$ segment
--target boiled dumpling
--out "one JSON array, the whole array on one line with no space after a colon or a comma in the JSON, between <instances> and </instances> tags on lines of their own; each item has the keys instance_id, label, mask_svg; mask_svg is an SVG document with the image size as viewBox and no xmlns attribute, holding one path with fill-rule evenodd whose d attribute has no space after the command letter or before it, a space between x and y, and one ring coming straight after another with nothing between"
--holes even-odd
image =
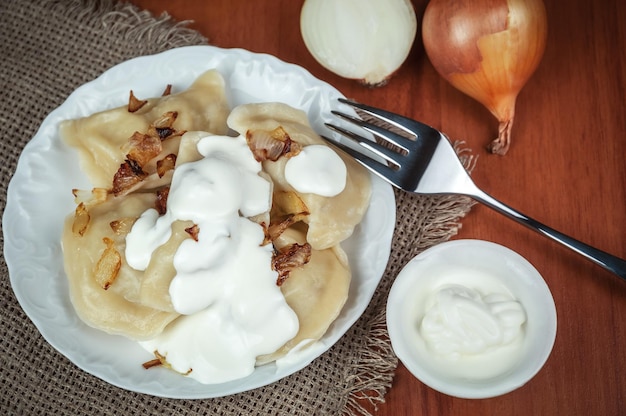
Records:
<instances>
[{"instance_id":1,"label":"boiled dumpling","mask_svg":"<svg viewBox=\"0 0 626 416\"><path fill-rule=\"evenodd\" d=\"M371 193L370 175L366 170L351 158L342 153L338 153L346 165L347 171L347 179L345 189L336 196L326 197L311 193L298 193L285 179L285 166L289 158L281 157L275 161L267 160L263 162L263 170L269 174L273 181L276 191L292 191L297 193L309 210L309 215L302 220L308 224L307 240L313 248L318 250L333 247L350 236L355 226L360 223L368 207ZM311 145L326 145L323 139L313 131L304 112L281 103L243 104L233 109L228 119L229 126L240 134L245 135L250 131L261 130L271 131L279 127L283 128L292 140L304 146Z\"/></svg>"},{"instance_id":2,"label":"boiled dumpling","mask_svg":"<svg viewBox=\"0 0 626 416\"><path fill-rule=\"evenodd\" d=\"M229 110L225 93L225 84L223 78L215 69L204 73L187 89L179 93L151 99L138 111L131 113L126 106L97 113L86 117L63 122L60 127L60 135L66 143L78 150L82 169L95 187L109 188L114 175L127 156L125 148L131 136L136 132L146 133L150 125L168 113L176 112L176 118L172 127L179 132L197 130L207 131L216 134L226 134L228 130L226 120ZM179 136L163 141L163 154L177 154Z\"/></svg>"},{"instance_id":3,"label":"boiled dumpling","mask_svg":"<svg viewBox=\"0 0 626 416\"><path fill-rule=\"evenodd\" d=\"M346 255L339 245L327 249L311 251L311 258L308 263L291 271L288 278L281 284L281 290L288 304L294 311L298 317L300 326L297 335L274 353L258 357L257 363L261 364L273 361L285 355L296 346L306 347L300 343L310 344L320 339L340 313L348 297L351 278L351 273ZM305 232L295 227L291 227L281 234L279 238L273 242L278 249L295 243L305 244Z\"/></svg>"},{"instance_id":4,"label":"boiled dumpling","mask_svg":"<svg viewBox=\"0 0 626 416\"><path fill-rule=\"evenodd\" d=\"M160 293L157 300L163 307L157 308L141 303L142 287L143 273L129 267L125 259L125 237L133 221L147 209L155 204L155 194L142 193L129 195L122 198L109 197L106 201L88 206L88 210L90 219L81 236L74 228L75 215L70 215L65 223L62 241L64 256L64 264L69 283L71 301L79 317L89 325L109 333L123 335L133 339L147 339L161 332L166 325L178 316L168 304L167 293ZM120 256L120 267L115 279L106 290L97 282L95 270L107 246L104 239L112 242L111 248ZM171 280L173 275L167 267L166 258L154 258L154 266L162 275L159 280ZM122 224L117 227L111 223Z\"/></svg>"}]
</instances>

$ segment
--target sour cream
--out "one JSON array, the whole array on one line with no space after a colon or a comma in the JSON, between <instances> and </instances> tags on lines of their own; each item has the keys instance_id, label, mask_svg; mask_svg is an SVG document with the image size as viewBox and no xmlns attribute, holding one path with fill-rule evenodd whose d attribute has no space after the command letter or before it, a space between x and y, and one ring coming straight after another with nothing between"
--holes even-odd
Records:
<instances>
[{"instance_id":1,"label":"sour cream","mask_svg":"<svg viewBox=\"0 0 626 416\"><path fill-rule=\"evenodd\" d=\"M177 273L170 284L169 293L175 310L182 314L157 337L140 343L148 352L158 351L175 370L204 383L220 383L244 377L253 373L257 356L273 352L298 333L298 317L287 304L276 282L277 273L271 269L272 244L261 245L265 237L263 227L247 218L266 212L271 204L271 184L258 175L262 167L254 158L243 137L207 136L198 141L197 148L203 159L179 165L175 170L167 202L167 213L160 217L154 209L147 210L136 222L126 239L126 256L129 266L145 271L153 251L169 239L172 224L178 220L190 220L199 227L198 240L186 239L177 250L173 262Z\"/></svg>"},{"instance_id":2,"label":"sour cream","mask_svg":"<svg viewBox=\"0 0 626 416\"><path fill-rule=\"evenodd\" d=\"M477 291L468 287L459 284L445 286L435 291L431 297L421 324L420 331L430 348L437 354L448 356L452 359L460 359L465 355L481 354L504 345L508 345L521 338L522 332L522 326L526 319L523 307L507 293L490 293L483 295Z\"/></svg>"},{"instance_id":3,"label":"sour cream","mask_svg":"<svg viewBox=\"0 0 626 416\"><path fill-rule=\"evenodd\" d=\"M525 332L526 313L523 306L497 277L476 269L460 269L442 266L440 270L424 279L424 284L420 289L421 296L413 306L413 310L408 312L414 316L414 332L415 346L422 355L430 356L432 364L436 366L441 373L449 376L475 380L493 377L503 373L514 366L519 360L523 351Z\"/></svg>"},{"instance_id":4,"label":"sour cream","mask_svg":"<svg viewBox=\"0 0 626 416\"><path fill-rule=\"evenodd\" d=\"M311 193L326 197L332 197L337 195L343 191L346 185L347 177L347 169L342 159L330 148L324 145L310 145L304 147L299 154L289 159L285 166L285 177L288 183L297 191L303 193Z\"/></svg>"}]
</instances>

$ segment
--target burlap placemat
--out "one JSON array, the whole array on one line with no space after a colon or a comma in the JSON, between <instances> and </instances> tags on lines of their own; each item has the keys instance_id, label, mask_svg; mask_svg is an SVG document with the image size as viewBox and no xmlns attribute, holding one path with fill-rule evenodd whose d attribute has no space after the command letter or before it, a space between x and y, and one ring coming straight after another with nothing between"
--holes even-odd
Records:
<instances>
[{"instance_id":1,"label":"burlap placemat","mask_svg":"<svg viewBox=\"0 0 626 416\"><path fill-rule=\"evenodd\" d=\"M466 198L418 197L397 192L397 224L389 265L371 304L360 320L335 346L304 370L266 387L219 399L195 400L171 400L133 393L112 386L80 370L47 343L21 309L11 289L6 262L0 264L0 297L3 301L0 311L0 333L2 337L0 356L0 413L10 415L204 414L209 415L329 415L367 413L362 406L364 400L380 402L391 383L397 362L386 336L384 321L385 302L393 279L410 258L427 247L446 240L457 232L460 218L466 214L472 203ZM161 52L174 47L208 43L201 35L166 16L155 18L133 6L108 0L38 0L26 1L0 0L0 44L2 48L0 120L0 143L3 162L0 167L1 210L6 206L6 191L21 151L48 113L63 102L76 87L93 79L111 66L133 57Z\"/></svg>"}]
</instances>

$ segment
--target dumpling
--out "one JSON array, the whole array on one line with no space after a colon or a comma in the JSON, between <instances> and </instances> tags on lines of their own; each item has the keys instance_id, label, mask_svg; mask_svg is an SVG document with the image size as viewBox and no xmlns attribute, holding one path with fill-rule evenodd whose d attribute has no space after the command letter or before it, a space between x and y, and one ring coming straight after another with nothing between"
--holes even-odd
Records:
<instances>
[{"instance_id":1,"label":"dumpling","mask_svg":"<svg viewBox=\"0 0 626 416\"><path fill-rule=\"evenodd\" d=\"M106 201L88 205L89 223L78 233L74 226L76 215L70 215L65 222L62 240L65 270L68 278L71 301L79 317L89 325L109 333L123 335L133 339L147 339L161 332L166 325L180 315L173 310L169 301L167 291L163 292L151 287L142 287L143 272L132 269L125 260L125 238L134 220L146 210L155 205L155 194L139 193L120 198L109 197ZM119 258L119 269L114 280L106 290L97 280L96 270L108 246ZM166 256L153 258L151 267L160 275L151 279L166 282L174 277ZM176 250L179 237L171 237L169 251ZM141 300L146 298L146 291L150 292L149 296L152 300L147 304Z\"/></svg>"},{"instance_id":2,"label":"dumpling","mask_svg":"<svg viewBox=\"0 0 626 416\"><path fill-rule=\"evenodd\" d=\"M309 262L291 271L288 278L281 284L281 290L288 304L294 311L298 317L300 326L297 335L274 353L257 357L257 365L273 361L285 355L296 346L306 347L300 343L310 344L320 339L340 313L348 297L351 278L351 273L347 257L344 251L338 245L333 247L321 250L311 250L311 257ZM273 242L278 249L295 243L303 245L306 241L304 231L294 227L289 227Z\"/></svg>"},{"instance_id":3,"label":"dumpling","mask_svg":"<svg viewBox=\"0 0 626 416\"><path fill-rule=\"evenodd\" d=\"M326 197L311 193L299 193L285 179L285 166L289 158L280 156L276 161L268 160L263 161L263 169L272 178L276 191L296 192L308 208L309 214L302 220L308 224L307 240L314 249L320 250L336 246L352 234L355 226L360 223L369 205L371 186L369 173L350 157L338 152L347 168L346 186L342 192L332 197ZM257 130L272 131L279 127L283 128L292 140L303 146L312 145L326 145L325 141L313 131L304 112L281 103L243 104L233 109L227 121L229 126L243 136Z\"/></svg>"},{"instance_id":4,"label":"dumpling","mask_svg":"<svg viewBox=\"0 0 626 416\"><path fill-rule=\"evenodd\" d=\"M94 187L110 188L113 176L126 158L126 147L131 136L136 132L146 132L151 125L169 113L176 112L176 117L172 127L178 132L198 130L206 131L216 134L225 134L229 131L226 122L229 111L225 90L224 78L214 69L200 75L189 88L179 93L156 98L148 99L146 104L137 111L131 114L126 106L97 113L83 118L65 121L60 125L60 135L65 142L78 150L82 169L87 175ZM177 154L179 136L163 141L163 154Z\"/></svg>"}]
</instances>

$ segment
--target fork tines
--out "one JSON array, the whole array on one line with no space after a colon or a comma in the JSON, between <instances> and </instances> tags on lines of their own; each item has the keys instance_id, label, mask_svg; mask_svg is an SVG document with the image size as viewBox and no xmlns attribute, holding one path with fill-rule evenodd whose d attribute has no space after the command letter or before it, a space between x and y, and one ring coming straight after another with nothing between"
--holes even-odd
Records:
<instances>
[{"instance_id":1,"label":"fork tines","mask_svg":"<svg viewBox=\"0 0 626 416\"><path fill-rule=\"evenodd\" d=\"M321 137L351 156L362 165L380 176L384 179L392 179L396 176L400 166L398 162L390 157L383 157L382 161L375 157L377 156L389 155L393 151L369 139L363 137L340 127L329 124L325 124L330 128L348 138L353 142L358 144L359 150L353 147L347 145L334 138L323 136ZM371 152L372 156L367 155L362 149ZM402 156L400 153L395 155Z\"/></svg>"},{"instance_id":2,"label":"fork tines","mask_svg":"<svg viewBox=\"0 0 626 416\"><path fill-rule=\"evenodd\" d=\"M414 139L416 135L416 132L407 127L416 123L416 121L392 112L377 108L372 107L367 105L341 98L337 100L354 108L360 113L364 113L370 116L371 119L381 121L385 123L387 127L391 127L391 129L403 134L406 137Z\"/></svg>"},{"instance_id":3,"label":"fork tines","mask_svg":"<svg viewBox=\"0 0 626 416\"><path fill-rule=\"evenodd\" d=\"M333 110L333 114L368 133L364 135L327 122L326 126L349 140L343 141L336 138L323 137L350 155L364 166L385 180L403 189L415 190L431 159L442 137L441 133L427 125L412 119L387 111L344 99L339 99L340 102L349 105L356 111L357 117Z\"/></svg>"},{"instance_id":4,"label":"fork tines","mask_svg":"<svg viewBox=\"0 0 626 416\"><path fill-rule=\"evenodd\" d=\"M357 145L355 149L333 138L323 137L349 154L366 167L388 179L393 178L402 166L405 159L414 147L416 134L400 124L412 121L396 114L344 99L338 99L342 103L352 106L363 118L356 117L334 110L331 113L359 127L373 135L374 140L339 126L327 123L326 126L345 137ZM378 158L362 153L362 149L373 153Z\"/></svg>"}]
</instances>

